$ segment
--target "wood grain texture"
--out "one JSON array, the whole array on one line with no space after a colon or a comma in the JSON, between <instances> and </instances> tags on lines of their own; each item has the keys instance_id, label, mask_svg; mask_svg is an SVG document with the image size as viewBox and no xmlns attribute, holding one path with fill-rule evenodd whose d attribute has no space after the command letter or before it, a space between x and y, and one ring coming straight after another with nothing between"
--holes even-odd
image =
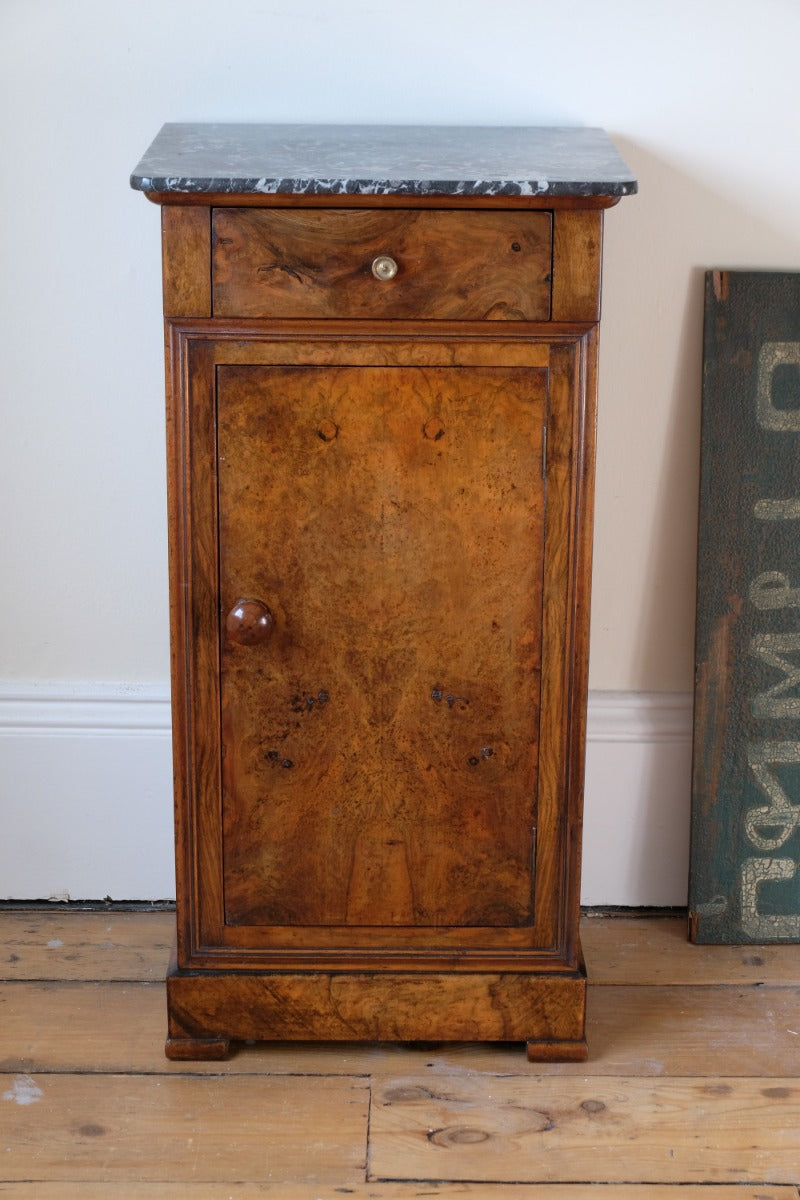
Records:
<instances>
[{"instance_id":1,"label":"wood grain texture","mask_svg":"<svg viewBox=\"0 0 800 1200\"><path fill-rule=\"evenodd\" d=\"M229 924L497 926L530 924L539 696L543 514L542 439L546 374L537 370L400 368L246 368L218 370L220 583L223 612L240 595L259 597L275 612L276 633L263 647L242 647L222 637L223 786L226 918Z\"/></svg>"},{"instance_id":2,"label":"wood grain texture","mask_svg":"<svg viewBox=\"0 0 800 1200\"><path fill-rule=\"evenodd\" d=\"M424 195L402 196L402 209L475 210L479 203L481 210L537 211L603 209L615 206L621 198L616 196L564 196L554 197L542 193L531 196L496 196ZM374 195L349 193L332 194L248 193L246 198L247 208L346 209L397 209L399 197L389 194ZM241 208L243 204L243 193L207 193L149 192L144 194L151 203L193 207L200 203L214 207Z\"/></svg>"},{"instance_id":3,"label":"wood grain texture","mask_svg":"<svg viewBox=\"0 0 800 1200\"><path fill-rule=\"evenodd\" d=\"M151 960L160 968L165 914L50 913L0 913L0 964L7 972L22 964L72 975L66 982L9 982L0 989L0 1121L9 1151L0 1156L0 1193L21 1200L73 1200L111 1195L127 1200L202 1200L273 1195L283 1200L331 1200L342 1193L375 1200L422 1200L433 1196L501 1200L708 1200L797 1200L797 1187L778 1183L782 1172L796 1184L800 1127L796 1110L800 1076L797 987L776 986L783 964L796 958L796 947L748 948L771 954L771 963L739 964L739 976L761 986L730 986L737 947L689 947L679 921L635 919L586 921L587 941L608 954L610 982L589 989L591 1057L587 1064L527 1064L518 1045L264 1044L243 1047L228 1063L170 1063L162 1057L164 1018L163 984L91 983L98 962L118 975L142 970L152 930ZM684 973L686 951L701 963L694 984L655 987L647 982L647 963L660 979ZM407 1180L369 1180L365 1147L371 1144L371 1173L391 1152ZM351 1083L357 1097L374 1094L371 1124L359 1099L343 1103L341 1086ZM375 1115L389 1093L396 1091L391 1125ZM537 1131L535 1114L554 1120L555 1129ZM551 1181L530 1182L535 1171L554 1169ZM514 1179L495 1181L500 1158ZM408 1095L408 1086L425 1089L421 1100ZM19 964L9 962L16 947L24 952ZM675 1185L652 1182L668 1172ZM446 1177L433 1180L431 1163Z\"/></svg>"},{"instance_id":4,"label":"wood grain texture","mask_svg":"<svg viewBox=\"0 0 800 1200\"><path fill-rule=\"evenodd\" d=\"M114 1183L121 1179L192 1181L286 1181L344 1185L364 1179L366 1131L369 1093L365 1082L351 1079L318 1079L212 1078L26 1075L9 1080L12 1099L3 1099L3 1143L2 1178L6 1181L39 1179Z\"/></svg>"},{"instance_id":5,"label":"wood grain texture","mask_svg":"<svg viewBox=\"0 0 800 1200\"><path fill-rule=\"evenodd\" d=\"M168 1060L180 1063L196 1060L210 1062L217 1062L226 1060L229 1056L231 1051L231 1039L226 1035L206 1037L195 1037L185 1036L182 1032L179 1036L173 1037L168 1033L165 1043L165 1053Z\"/></svg>"},{"instance_id":6,"label":"wood grain texture","mask_svg":"<svg viewBox=\"0 0 800 1200\"><path fill-rule=\"evenodd\" d=\"M599 321L601 280L603 217L602 211L577 211L559 210L553 214L553 278L552 321Z\"/></svg>"},{"instance_id":7,"label":"wood grain texture","mask_svg":"<svg viewBox=\"0 0 800 1200\"><path fill-rule=\"evenodd\" d=\"M601 1177L609 1182L676 1183L759 1183L766 1173L772 1182L789 1184L797 1179L800 1154L800 1085L795 1078L774 1080L766 1087L758 1080L728 1078L724 1083L698 1078L664 1079L493 1079L489 1088L479 1079L450 1078L440 1084L425 1075L381 1081L375 1088L371 1111L370 1178L387 1179L418 1178L506 1181L583 1182Z\"/></svg>"},{"instance_id":8,"label":"wood grain texture","mask_svg":"<svg viewBox=\"0 0 800 1200\"><path fill-rule=\"evenodd\" d=\"M686 920L658 918L644 921L640 918L585 918L581 923L581 936L590 975L598 984L654 984L759 986L766 983L800 987L800 957L795 948L766 945L744 947L728 946L694 946L687 941Z\"/></svg>"},{"instance_id":9,"label":"wood grain texture","mask_svg":"<svg viewBox=\"0 0 800 1200\"><path fill-rule=\"evenodd\" d=\"M523 1041L531 1038L546 1042L582 1043L585 1017L585 977L510 973L506 975L420 972L413 973L335 974L329 971L315 974L210 974L177 972L167 977L170 1038L211 1039L222 1033L238 1040L440 1041Z\"/></svg>"},{"instance_id":10,"label":"wood grain texture","mask_svg":"<svg viewBox=\"0 0 800 1200\"><path fill-rule=\"evenodd\" d=\"M213 308L216 317L276 317L406 319L419 318L474 320L547 320L550 314L551 222L550 213L417 211L397 209L388 212L248 209L214 209L213 220ZM373 277L372 262L380 255L388 255L397 263L397 275L388 282Z\"/></svg>"},{"instance_id":11,"label":"wood grain texture","mask_svg":"<svg viewBox=\"0 0 800 1200\"><path fill-rule=\"evenodd\" d=\"M175 325L167 321L167 417L172 728L173 748L178 960L185 963L199 939L199 930L218 931L221 921L220 840L206 833L218 811L219 781L219 756L208 748L218 746L219 735L217 538L215 457L216 451L212 348L207 341L188 342L180 337Z\"/></svg>"},{"instance_id":12,"label":"wood grain texture","mask_svg":"<svg viewBox=\"0 0 800 1200\"><path fill-rule=\"evenodd\" d=\"M209 336L213 332L217 365L303 365L350 366L548 367L551 341L573 340L586 332L586 325L570 326L553 338L553 329L545 323L497 323L490 327L493 337L486 339L486 324L475 322L409 322L395 328L383 322L365 320L354 327L353 322L330 321L312 324L300 321L283 321L268 325L269 333L265 338L263 323L251 320L215 320L212 331L205 323L181 322L174 325L179 337L190 340Z\"/></svg>"},{"instance_id":13,"label":"wood grain texture","mask_svg":"<svg viewBox=\"0 0 800 1200\"><path fill-rule=\"evenodd\" d=\"M52 912L0 912L0 939L4 950L0 959L0 978L15 980L83 980L162 981L168 965L175 924L175 913L158 911L143 913ZM783 988L800 987L800 957L793 946L768 945L755 947L695 946L687 941L685 920L669 917L589 917L581 921L581 936L591 980L598 986L666 985L754 987L767 984Z\"/></svg>"},{"instance_id":14,"label":"wood grain texture","mask_svg":"<svg viewBox=\"0 0 800 1200\"><path fill-rule=\"evenodd\" d=\"M186 458L183 505L189 522L179 561L184 572L178 602L184 605L182 632L187 640L179 644L177 664L186 710L183 735L186 739L185 780L181 788L180 812L176 820L176 888L178 923L178 960L183 961L203 936L212 940L219 937L223 908L220 840L207 834L218 818L221 792L220 727L219 549L215 372L213 344L200 339L185 348L185 374L181 376L181 405L184 411ZM200 810L195 820L194 805Z\"/></svg>"},{"instance_id":15,"label":"wood grain texture","mask_svg":"<svg viewBox=\"0 0 800 1200\"><path fill-rule=\"evenodd\" d=\"M212 215L213 322L169 322L173 621L178 881L178 954L169 982L170 1054L221 1053L225 1037L523 1038L531 1057L582 1057L585 981L577 936L593 474L595 321L600 265L599 208L566 205L556 247L549 212L477 202L470 206L219 206ZM226 633L237 609L270 614L271 636L254 646ZM560 324L550 323L553 251L560 263ZM372 265L381 254L394 260L394 278L375 279ZM357 1004L351 983L368 997L370 1012Z\"/></svg>"},{"instance_id":16,"label":"wood grain texture","mask_svg":"<svg viewBox=\"0 0 800 1200\"><path fill-rule=\"evenodd\" d=\"M564 922L564 950L569 962L581 951L579 939L583 813L588 692L594 511L597 402L597 328L593 326L579 342L572 376L573 460L573 490L571 501L573 544L568 607L570 625L567 658L572 667L566 692L569 729L565 785L566 819Z\"/></svg>"},{"instance_id":17,"label":"wood grain texture","mask_svg":"<svg viewBox=\"0 0 800 1200\"><path fill-rule=\"evenodd\" d=\"M580 371L581 339L552 346L549 378L546 475L547 503L542 620L542 718L540 726L540 761L537 838L540 848L537 870L536 940L542 945L549 936L553 945L561 947L567 961L574 961L580 950L576 940L577 904L574 893L567 897L571 874L578 869L572 831L579 824L582 808L581 776L571 783L569 771L575 738L582 725L573 723L572 672L582 673L572 616L580 568L577 509L581 478L576 393L584 381Z\"/></svg>"},{"instance_id":18,"label":"wood grain texture","mask_svg":"<svg viewBox=\"0 0 800 1200\"><path fill-rule=\"evenodd\" d=\"M169 317L206 317L211 315L211 282L210 267L211 211L208 206L188 207L165 205L162 209L162 271L164 316Z\"/></svg>"},{"instance_id":19,"label":"wood grain texture","mask_svg":"<svg viewBox=\"0 0 800 1200\"><path fill-rule=\"evenodd\" d=\"M488 1076L527 1073L519 1044L435 1043L419 1048L388 1043L270 1043L242 1047L226 1062L168 1064L162 1056L165 1014L163 985L52 983L42 984L7 984L0 986L0 1071L13 1072L201 1073L291 1075L378 1075L478 1071ZM586 1063L540 1064L529 1069L531 1075L630 1076L682 1076L686 1075L774 1077L789 1074L800 1076L800 1030L797 1019L800 989L776 987L619 987L589 986L587 1032L592 1054Z\"/></svg>"},{"instance_id":20,"label":"wood grain texture","mask_svg":"<svg viewBox=\"0 0 800 1200\"><path fill-rule=\"evenodd\" d=\"M168 965L175 931L175 913L168 911L139 912L135 913L63 911L54 908L47 911L0 911L0 980L162 980Z\"/></svg>"},{"instance_id":21,"label":"wood grain texture","mask_svg":"<svg viewBox=\"0 0 800 1200\"><path fill-rule=\"evenodd\" d=\"M191 605L191 616L184 616L184 624L197 630L197 661L188 671L205 672L200 662L214 663L218 650L210 631L220 607L215 597L218 579L215 567L216 489L208 451L213 444L210 362L227 361L234 350L234 360L257 364L261 357L275 364L277 355L306 361L309 348L317 347L312 361L324 363L326 354L335 354L337 366L348 360L355 365L362 355L373 355L372 360L400 366L416 360L421 348L428 364L452 366L459 362L502 365L507 356L512 364L526 361L541 362L548 344L515 337L481 338L471 331L461 336L451 334L448 342L398 338L373 325L369 335L342 342L322 333L312 339L297 326L275 331L275 341L265 339L258 323L235 322L212 331L208 326L170 326L175 388L186 388L189 379L184 419L189 421L198 450L189 460L191 469L184 482L198 552L194 554L193 583L181 601ZM234 945L235 926L224 926L222 918L222 865L216 861L223 839L218 827L218 786L212 753L217 714L212 688L195 697L196 712L190 726L204 743L193 751L198 768L203 764L195 791L197 829L189 821L190 837L185 828L179 839L180 855L191 854L191 846L202 847L205 861L202 871L205 881L193 910L199 917L201 934L188 930L184 936L195 938L195 945ZM555 471L548 485L548 524L555 549L569 515L581 468L570 466L570 456L576 454L572 390L580 385L582 376L570 377L570 358L583 335L565 331L549 340L564 348L566 371L563 385L549 392L548 419L557 432L554 454L568 455L562 474ZM556 848L554 860L544 845L551 877L537 901L535 943L552 946L557 937L553 928L559 905L548 884L564 879L558 858L564 851ZM551 672L560 678L560 695L564 694L571 669L564 636L553 626L554 636L546 642ZM554 783L548 794L550 832L558 828L566 779L560 782L554 774ZM554 745L563 722L560 700L541 723ZM301 927L285 927L290 945L297 945ZM213 965L198 952L192 956L192 965ZM251 939L237 944L255 951L258 944ZM308 927L311 946L321 927ZM421 946L426 932L423 926L416 931ZM269 926L251 926L269 936ZM187 862L185 869L190 884L194 877ZM563 579L566 598L571 584ZM392 926L384 928L383 939L391 932ZM178 641L178 653L185 643ZM552 560L557 564L560 550Z\"/></svg>"},{"instance_id":22,"label":"wood grain texture","mask_svg":"<svg viewBox=\"0 0 800 1200\"><path fill-rule=\"evenodd\" d=\"M520 1200L798 1200L798 1188L768 1185L716 1186L711 1197L706 1186L634 1185L537 1185L433 1182L411 1183L372 1183L348 1186L346 1192L320 1192L320 1187L311 1185L263 1184L251 1183L237 1184L234 1191L221 1194L219 1185L206 1183L156 1184L115 1181L114 1200L265 1200L338 1200L341 1193L359 1200ZM90 1183L72 1184L67 1183L5 1184L0 1181L0 1195L19 1200L107 1200L107 1185Z\"/></svg>"},{"instance_id":23,"label":"wood grain texture","mask_svg":"<svg viewBox=\"0 0 800 1200\"><path fill-rule=\"evenodd\" d=\"M792 1186L759 1185L755 1187L747 1185L715 1186L711 1197L707 1186L666 1185L515 1184L428 1182L414 1183L365 1183L349 1185L344 1189L322 1192L318 1185L239 1183L223 1192L215 1183L145 1183L114 1180L114 1200L275 1200L338 1200L341 1194L359 1200L798 1200L798 1189ZM0 1181L0 1195L19 1200L108 1200L108 1184L49 1182L7 1184Z\"/></svg>"}]
</instances>

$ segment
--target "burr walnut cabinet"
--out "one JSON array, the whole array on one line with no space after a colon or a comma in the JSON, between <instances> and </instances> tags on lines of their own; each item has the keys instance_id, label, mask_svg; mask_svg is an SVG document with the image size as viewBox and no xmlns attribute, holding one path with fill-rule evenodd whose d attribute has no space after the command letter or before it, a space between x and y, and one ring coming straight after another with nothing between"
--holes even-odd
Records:
<instances>
[{"instance_id":1,"label":"burr walnut cabinet","mask_svg":"<svg viewBox=\"0 0 800 1200\"><path fill-rule=\"evenodd\" d=\"M600 131L166 125L131 180L161 206L167 361L171 600L177 863L177 952L168 977L169 1057L221 1057L234 1039L521 1040L532 1059L584 1058L585 974L577 931L590 577L596 361L603 211L636 184Z\"/></svg>"}]
</instances>

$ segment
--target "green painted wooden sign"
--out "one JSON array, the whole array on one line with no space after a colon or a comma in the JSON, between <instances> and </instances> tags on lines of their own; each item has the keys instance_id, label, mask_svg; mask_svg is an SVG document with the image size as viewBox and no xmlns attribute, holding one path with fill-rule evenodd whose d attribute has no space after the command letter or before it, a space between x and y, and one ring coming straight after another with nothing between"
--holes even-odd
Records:
<instances>
[{"instance_id":1,"label":"green painted wooden sign","mask_svg":"<svg viewBox=\"0 0 800 1200\"><path fill-rule=\"evenodd\" d=\"M800 274L714 271L706 275L691 863L689 908L691 939L702 943L800 942Z\"/></svg>"}]
</instances>

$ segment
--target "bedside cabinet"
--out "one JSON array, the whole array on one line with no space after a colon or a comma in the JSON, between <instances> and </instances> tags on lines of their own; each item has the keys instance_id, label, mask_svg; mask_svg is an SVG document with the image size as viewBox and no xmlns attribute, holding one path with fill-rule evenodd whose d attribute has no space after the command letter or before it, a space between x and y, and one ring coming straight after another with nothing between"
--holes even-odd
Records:
<instances>
[{"instance_id":1,"label":"bedside cabinet","mask_svg":"<svg viewBox=\"0 0 800 1200\"><path fill-rule=\"evenodd\" d=\"M603 211L637 186L605 135L596 130L167 125L137 168L131 183L162 206L164 305L167 350L172 668L177 854L177 952L167 980L170 1058L222 1058L232 1040L520 1040L533 1060L585 1058L585 974L577 931L591 553L596 361Z\"/></svg>"}]
</instances>

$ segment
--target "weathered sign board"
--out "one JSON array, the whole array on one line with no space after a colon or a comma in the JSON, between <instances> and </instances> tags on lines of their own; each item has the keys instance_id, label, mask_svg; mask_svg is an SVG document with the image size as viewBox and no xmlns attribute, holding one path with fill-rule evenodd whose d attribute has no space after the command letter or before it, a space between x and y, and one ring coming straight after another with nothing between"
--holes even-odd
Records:
<instances>
[{"instance_id":1,"label":"weathered sign board","mask_svg":"<svg viewBox=\"0 0 800 1200\"><path fill-rule=\"evenodd\" d=\"M689 908L691 940L705 943L800 942L800 273L713 271L706 275L691 863Z\"/></svg>"}]
</instances>

